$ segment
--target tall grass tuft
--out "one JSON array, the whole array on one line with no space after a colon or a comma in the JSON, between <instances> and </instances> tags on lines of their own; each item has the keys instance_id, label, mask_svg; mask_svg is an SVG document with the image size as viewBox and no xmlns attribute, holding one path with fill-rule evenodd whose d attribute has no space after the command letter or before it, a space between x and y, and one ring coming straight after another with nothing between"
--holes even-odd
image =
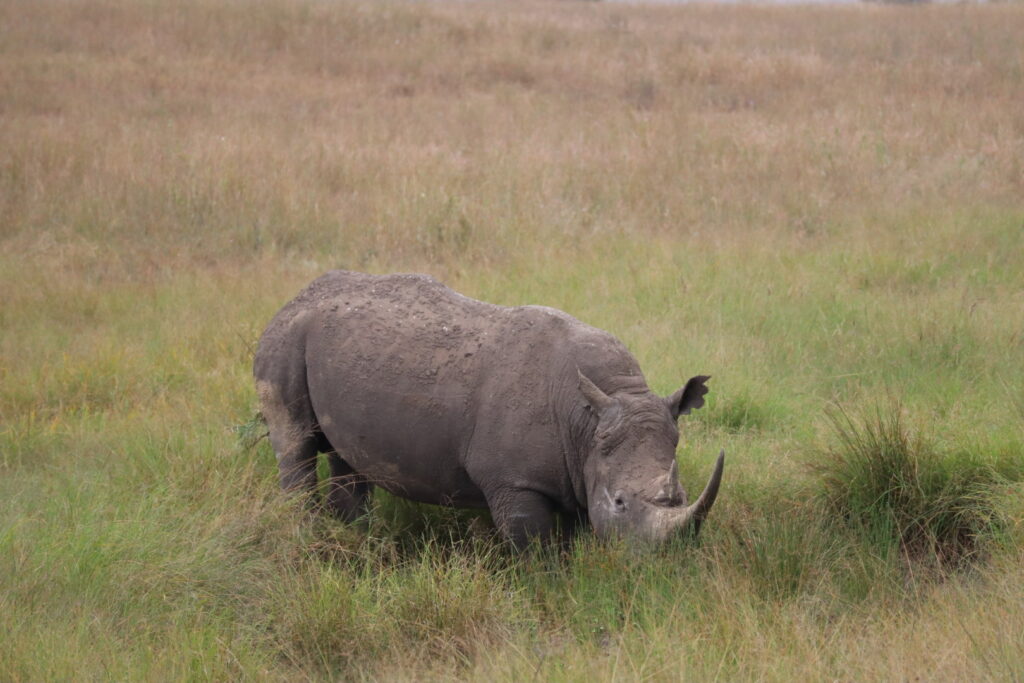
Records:
<instances>
[{"instance_id":1,"label":"tall grass tuft","mask_svg":"<svg viewBox=\"0 0 1024 683\"><path fill-rule=\"evenodd\" d=\"M995 493L1006 479L990 458L981 457L976 452L944 450L920 433L913 433L905 426L901 405L895 403L887 408L876 406L873 413L858 417L839 407L829 413L835 440L811 466L821 474L821 498L828 512L864 532L875 543L897 543L902 553L909 559L931 561L944 568L962 567L982 554L985 544L1005 523L996 501Z\"/></svg>"}]
</instances>

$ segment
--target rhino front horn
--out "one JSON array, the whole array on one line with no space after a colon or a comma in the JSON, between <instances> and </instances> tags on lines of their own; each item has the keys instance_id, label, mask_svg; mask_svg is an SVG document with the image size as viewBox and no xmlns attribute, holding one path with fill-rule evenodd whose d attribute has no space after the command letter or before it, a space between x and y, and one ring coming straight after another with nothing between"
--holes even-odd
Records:
<instances>
[{"instance_id":1,"label":"rhino front horn","mask_svg":"<svg viewBox=\"0 0 1024 683\"><path fill-rule=\"evenodd\" d=\"M708 483L702 493L694 503L687 508L685 519L692 520L695 537L699 533L700 527L714 503L718 493L722 477L724 462L724 448L717 458L714 470Z\"/></svg>"}]
</instances>

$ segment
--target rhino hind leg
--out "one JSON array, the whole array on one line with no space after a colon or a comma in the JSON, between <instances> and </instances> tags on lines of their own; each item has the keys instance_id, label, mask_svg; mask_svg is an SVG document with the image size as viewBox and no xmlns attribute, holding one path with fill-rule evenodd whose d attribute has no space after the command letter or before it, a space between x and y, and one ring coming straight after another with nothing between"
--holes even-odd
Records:
<instances>
[{"instance_id":1,"label":"rhino hind leg","mask_svg":"<svg viewBox=\"0 0 1024 683\"><path fill-rule=\"evenodd\" d=\"M258 381L257 386L262 414L268 425L270 441L278 462L280 482L282 490L310 494L311 500L317 484L317 474L316 470L319 436L314 415L307 398L301 394L290 400L285 396L292 392L282 391L277 384L266 381Z\"/></svg>"},{"instance_id":2,"label":"rhino hind leg","mask_svg":"<svg viewBox=\"0 0 1024 683\"><path fill-rule=\"evenodd\" d=\"M344 521L351 522L356 520L365 514L367 501L372 485L350 467L335 451L331 450L328 454L328 461L330 468L330 478L325 502L328 508L335 516Z\"/></svg>"}]
</instances>

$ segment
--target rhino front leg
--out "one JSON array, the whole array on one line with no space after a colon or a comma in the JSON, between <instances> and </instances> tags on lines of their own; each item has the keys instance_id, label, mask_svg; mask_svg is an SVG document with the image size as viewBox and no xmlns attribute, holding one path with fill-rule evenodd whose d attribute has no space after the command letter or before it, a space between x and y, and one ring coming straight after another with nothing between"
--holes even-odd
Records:
<instances>
[{"instance_id":1,"label":"rhino front leg","mask_svg":"<svg viewBox=\"0 0 1024 683\"><path fill-rule=\"evenodd\" d=\"M560 518L561 523L559 531L559 539L563 550L568 551L572 549L575 540L587 526L587 519L586 512L582 510L574 512L563 512Z\"/></svg>"},{"instance_id":2,"label":"rhino front leg","mask_svg":"<svg viewBox=\"0 0 1024 683\"><path fill-rule=\"evenodd\" d=\"M487 496L488 503L492 517L499 531L519 550L526 549L534 538L544 543L549 540L555 528L555 508L549 498L535 491L520 489L501 489Z\"/></svg>"}]
</instances>

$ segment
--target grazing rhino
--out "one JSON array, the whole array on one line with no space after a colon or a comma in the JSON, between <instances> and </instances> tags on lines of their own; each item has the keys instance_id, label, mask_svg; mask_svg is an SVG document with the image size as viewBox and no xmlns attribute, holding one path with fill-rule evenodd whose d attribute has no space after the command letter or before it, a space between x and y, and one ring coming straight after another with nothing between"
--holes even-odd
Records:
<instances>
[{"instance_id":1,"label":"grazing rhino","mask_svg":"<svg viewBox=\"0 0 1024 683\"><path fill-rule=\"evenodd\" d=\"M373 275L333 270L314 281L274 317L260 339L254 365L257 390L285 490L312 491L317 485L316 453L327 453L331 476L325 503L347 521L362 515L372 485L411 500L453 507L488 507L499 531L518 547L552 535L559 515L568 531L588 520L599 536L622 535L658 541L692 525L696 532L716 499L725 455L720 453L710 482L691 506L676 476L677 417L704 405L707 376L695 376L669 398L652 394L635 359L618 339L557 310L540 306L502 307L467 298L424 275Z\"/></svg>"}]
</instances>

